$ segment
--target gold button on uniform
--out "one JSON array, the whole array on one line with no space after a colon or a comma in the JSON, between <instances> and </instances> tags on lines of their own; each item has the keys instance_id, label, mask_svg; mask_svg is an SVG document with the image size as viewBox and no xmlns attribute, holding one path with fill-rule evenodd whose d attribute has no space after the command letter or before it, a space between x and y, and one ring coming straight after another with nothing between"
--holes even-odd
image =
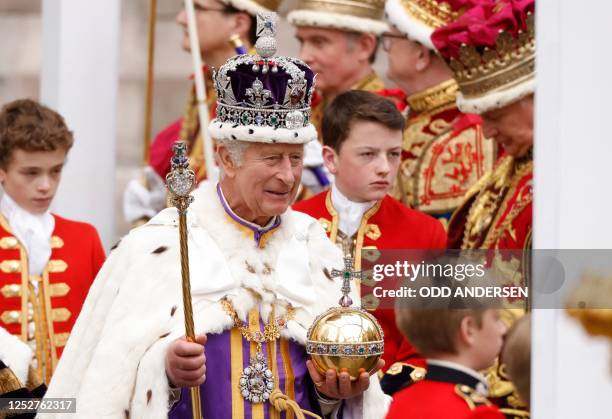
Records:
<instances>
[{"instance_id":1,"label":"gold button on uniform","mask_svg":"<svg viewBox=\"0 0 612 419\"><path fill-rule=\"evenodd\" d=\"M17 248L18 244L18 240L14 237L4 237L0 239L0 249L13 249Z\"/></svg>"},{"instance_id":2,"label":"gold button on uniform","mask_svg":"<svg viewBox=\"0 0 612 419\"><path fill-rule=\"evenodd\" d=\"M4 285L0 290L0 294L2 294L5 298L18 297L21 295L21 286L17 284L7 284L9 285Z\"/></svg>"},{"instance_id":3,"label":"gold button on uniform","mask_svg":"<svg viewBox=\"0 0 612 419\"><path fill-rule=\"evenodd\" d=\"M21 312L17 310L12 310L8 311L5 311L0 314L0 320L6 324L10 324L19 323L21 318Z\"/></svg>"},{"instance_id":4,"label":"gold button on uniform","mask_svg":"<svg viewBox=\"0 0 612 419\"><path fill-rule=\"evenodd\" d=\"M5 260L1 262L0 263L0 271L4 272L5 273L16 273L21 271L21 264L19 260Z\"/></svg>"}]
</instances>

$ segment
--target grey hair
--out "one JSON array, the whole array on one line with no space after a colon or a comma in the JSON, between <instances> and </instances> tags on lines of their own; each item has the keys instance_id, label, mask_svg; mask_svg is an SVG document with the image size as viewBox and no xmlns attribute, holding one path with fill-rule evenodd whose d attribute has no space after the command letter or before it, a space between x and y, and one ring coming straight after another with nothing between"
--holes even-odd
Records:
<instances>
[{"instance_id":1,"label":"grey hair","mask_svg":"<svg viewBox=\"0 0 612 419\"><path fill-rule=\"evenodd\" d=\"M242 141L234 140L229 140L226 139L222 140L217 140L218 145L222 145L227 148L231 159L234 163L238 167L242 165L243 156L245 151L250 144L250 143Z\"/></svg>"}]
</instances>

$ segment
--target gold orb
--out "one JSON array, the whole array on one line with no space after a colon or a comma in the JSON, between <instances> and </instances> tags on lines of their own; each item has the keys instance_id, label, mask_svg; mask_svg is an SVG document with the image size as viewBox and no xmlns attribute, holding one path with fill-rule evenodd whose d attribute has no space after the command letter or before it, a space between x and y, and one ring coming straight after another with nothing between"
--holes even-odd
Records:
<instances>
[{"instance_id":1,"label":"gold orb","mask_svg":"<svg viewBox=\"0 0 612 419\"><path fill-rule=\"evenodd\" d=\"M374 370L384 350L384 337L382 329L375 318L369 313L361 308L349 307L333 307L317 317L308 332L307 352L311 357L313 363L319 372L324 375L330 368L338 372L347 371L353 381L364 371L370 373Z\"/></svg>"}]
</instances>

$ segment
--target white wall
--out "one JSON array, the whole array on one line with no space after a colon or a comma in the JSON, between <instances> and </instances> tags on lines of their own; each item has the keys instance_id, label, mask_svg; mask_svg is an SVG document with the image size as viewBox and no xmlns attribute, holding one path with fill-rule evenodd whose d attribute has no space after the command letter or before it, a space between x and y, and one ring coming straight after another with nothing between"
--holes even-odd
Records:
<instances>
[{"instance_id":1,"label":"white wall","mask_svg":"<svg viewBox=\"0 0 612 419\"><path fill-rule=\"evenodd\" d=\"M545 249L579 249L612 248L612 190L609 185L612 178L612 131L610 127L612 87L610 82L612 26L608 18L612 11L612 3L595 0L584 0L578 3L554 0L537 0L537 69L535 169L534 247ZM611 418L610 403L612 395L612 375L610 369L610 343L607 339L590 337L562 310L535 310L534 315L532 370L532 418L539 419ZM575 272L567 272L572 276L581 274L581 267Z\"/></svg>"},{"instance_id":2,"label":"white wall","mask_svg":"<svg viewBox=\"0 0 612 419\"><path fill-rule=\"evenodd\" d=\"M120 0L43 0L42 49L42 66L40 100L63 115L75 135L75 144L70 154L60 188L53 204L53 210L67 217L86 221L95 224L107 248L113 235L114 223L114 186L116 119L118 76Z\"/></svg>"}]
</instances>

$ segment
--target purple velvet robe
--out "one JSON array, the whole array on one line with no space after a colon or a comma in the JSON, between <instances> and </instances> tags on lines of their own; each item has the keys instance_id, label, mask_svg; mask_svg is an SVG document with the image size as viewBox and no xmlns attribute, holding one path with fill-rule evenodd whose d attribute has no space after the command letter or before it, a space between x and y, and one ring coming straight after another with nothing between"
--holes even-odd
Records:
<instances>
[{"instance_id":1,"label":"purple velvet robe","mask_svg":"<svg viewBox=\"0 0 612 419\"><path fill-rule=\"evenodd\" d=\"M278 413L269 403L253 404L243 398L240 394L238 380L243 369L249 365L251 353L251 344L242 337L238 329L228 330L221 334L209 335L206 345L206 382L200 386L201 407L204 419L221 419L242 418L246 419L271 418L289 419L295 416ZM306 367L307 356L304 347L292 341L282 338L276 341L276 361L280 390L298 403L302 409L318 412L318 404L313 397L313 385ZM191 398L189 388L182 389L180 401L175 404L168 415L172 419L184 419L191 418ZM232 370L231 353L237 350L236 345L237 337L240 337L242 360L238 368ZM262 351L267 357L268 366L271 370L271 352L266 342L262 346ZM232 348L232 338L236 340Z\"/></svg>"}]
</instances>

